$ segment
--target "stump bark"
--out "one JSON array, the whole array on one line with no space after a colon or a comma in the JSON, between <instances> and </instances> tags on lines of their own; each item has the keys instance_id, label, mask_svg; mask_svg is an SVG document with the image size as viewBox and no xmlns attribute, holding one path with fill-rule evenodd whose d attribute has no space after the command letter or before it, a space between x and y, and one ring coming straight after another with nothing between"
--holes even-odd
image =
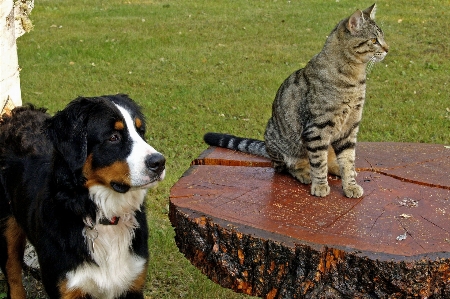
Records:
<instances>
[{"instance_id":1,"label":"stump bark","mask_svg":"<svg viewBox=\"0 0 450 299\"><path fill-rule=\"evenodd\" d=\"M344 198L340 178L329 176L331 194L323 199L309 195L309 186L300 183L287 174L275 173L266 159L218 148L211 148L205 151L173 187L170 194L170 219L176 231L176 242L180 250L190 261L213 281L234 291L266 298L450 298L450 149L442 145L394 143L358 143L357 154L358 183L365 189L364 197L357 199Z\"/></svg>"}]
</instances>

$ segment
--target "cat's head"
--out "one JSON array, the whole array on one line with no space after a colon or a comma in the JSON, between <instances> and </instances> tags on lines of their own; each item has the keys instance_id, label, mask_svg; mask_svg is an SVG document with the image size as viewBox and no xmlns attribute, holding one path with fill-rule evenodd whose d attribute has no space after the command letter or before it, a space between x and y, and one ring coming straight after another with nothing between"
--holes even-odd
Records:
<instances>
[{"instance_id":1,"label":"cat's head","mask_svg":"<svg viewBox=\"0 0 450 299\"><path fill-rule=\"evenodd\" d=\"M366 63L370 61L375 62L383 60L389 50L389 47L384 39L384 34L380 27L375 22L376 4L374 4L363 11L359 10L352 14L349 18L344 20L340 23L341 31L344 35L345 45L346 51L352 56L355 61L362 63Z\"/></svg>"}]
</instances>

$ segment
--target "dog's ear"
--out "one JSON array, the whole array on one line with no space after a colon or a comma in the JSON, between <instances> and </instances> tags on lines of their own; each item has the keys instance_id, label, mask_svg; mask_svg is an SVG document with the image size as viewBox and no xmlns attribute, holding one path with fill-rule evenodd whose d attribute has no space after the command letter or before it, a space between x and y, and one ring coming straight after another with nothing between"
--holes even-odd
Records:
<instances>
[{"instance_id":1,"label":"dog's ear","mask_svg":"<svg viewBox=\"0 0 450 299\"><path fill-rule=\"evenodd\" d=\"M87 157L87 122L90 112L94 105L98 103L97 98L87 98L79 97L74 100L64 109L58 112L51 118L47 120L44 129L46 134L53 144L57 154L67 163L72 172L79 170L83 167Z\"/></svg>"}]
</instances>

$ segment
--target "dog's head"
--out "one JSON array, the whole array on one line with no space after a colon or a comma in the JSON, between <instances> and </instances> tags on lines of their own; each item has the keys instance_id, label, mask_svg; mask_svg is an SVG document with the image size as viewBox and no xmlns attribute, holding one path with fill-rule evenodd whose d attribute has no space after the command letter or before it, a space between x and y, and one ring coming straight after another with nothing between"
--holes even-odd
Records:
<instances>
[{"instance_id":1,"label":"dog's head","mask_svg":"<svg viewBox=\"0 0 450 299\"><path fill-rule=\"evenodd\" d=\"M66 163L66 167L73 173L79 173L83 178L85 187L89 189L100 188L108 193L126 193L133 190L145 190L155 185L165 177L165 158L144 140L146 125L144 117L138 105L125 95L116 95L89 98L80 97L71 102L67 107L46 122L46 133L54 145L55 153Z\"/></svg>"}]
</instances>

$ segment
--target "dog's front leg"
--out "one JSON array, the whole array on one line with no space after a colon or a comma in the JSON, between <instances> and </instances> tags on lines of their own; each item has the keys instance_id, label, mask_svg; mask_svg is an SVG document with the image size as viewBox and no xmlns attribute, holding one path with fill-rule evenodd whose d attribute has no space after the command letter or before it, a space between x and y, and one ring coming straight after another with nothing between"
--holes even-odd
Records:
<instances>
[{"instance_id":1,"label":"dog's front leg","mask_svg":"<svg viewBox=\"0 0 450 299\"><path fill-rule=\"evenodd\" d=\"M5 220L5 228L3 231L3 236L6 242L6 259L4 267L5 273L7 280L9 298L14 299L26 299L26 293L22 281L22 266L26 240L25 233L16 221L14 217L11 216Z\"/></svg>"}]
</instances>

